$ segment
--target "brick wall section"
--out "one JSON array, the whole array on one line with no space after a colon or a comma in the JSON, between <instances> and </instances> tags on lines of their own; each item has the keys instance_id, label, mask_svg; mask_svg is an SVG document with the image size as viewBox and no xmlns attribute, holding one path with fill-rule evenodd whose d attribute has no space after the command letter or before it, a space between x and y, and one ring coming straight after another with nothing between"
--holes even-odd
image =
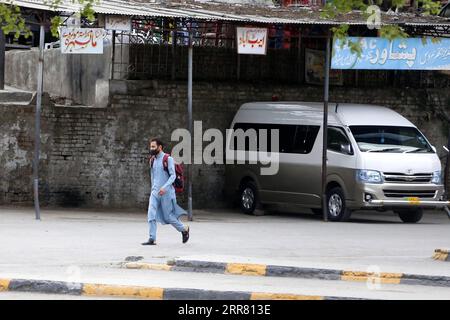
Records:
<instances>
[{"instance_id":1,"label":"brick wall section","mask_svg":"<svg viewBox=\"0 0 450 320\"><path fill-rule=\"evenodd\" d=\"M42 122L42 148L40 168L41 201L43 205L63 206L127 208L146 208L149 194L149 182L146 145L149 137L159 136L168 143L173 129L186 126L186 107L187 95L186 84L157 81L113 81L111 85L111 103L108 108L58 107L48 104L43 107ZM33 152L34 106L0 105L0 187L0 204L32 204L31 163ZM209 128L226 129L240 105L245 102L269 100L276 94L280 100L320 101L323 93L322 87L259 85L232 83L198 83L194 83L194 96L193 100L194 120L203 120L203 131ZM442 156L441 146L447 144L448 122L442 112L449 114L450 92L427 90L404 91L391 89L373 89L331 88L331 101L378 104L389 106L400 112L418 126L438 149ZM229 204L223 197L224 165L194 165L194 208L220 207ZM183 195L180 200L183 205L187 201ZM174 145L169 143L168 149Z\"/></svg>"}]
</instances>

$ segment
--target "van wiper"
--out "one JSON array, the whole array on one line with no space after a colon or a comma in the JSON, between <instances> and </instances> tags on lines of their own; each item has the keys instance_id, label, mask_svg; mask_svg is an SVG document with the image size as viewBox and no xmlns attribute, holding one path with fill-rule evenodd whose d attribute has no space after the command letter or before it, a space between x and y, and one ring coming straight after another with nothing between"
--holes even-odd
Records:
<instances>
[{"instance_id":1,"label":"van wiper","mask_svg":"<svg viewBox=\"0 0 450 320\"><path fill-rule=\"evenodd\" d=\"M369 152L383 152L390 151L399 150L402 148L395 147L397 148L391 148L377 149L373 149L366 151Z\"/></svg>"},{"instance_id":2,"label":"van wiper","mask_svg":"<svg viewBox=\"0 0 450 320\"><path fill-rule=\"evenodd\" d=\"M425 151L429 151L429 149L425 148L416 148L416 149L408 151L403 152L406 153L411 153Z\"/></svg>"}]
</instances>

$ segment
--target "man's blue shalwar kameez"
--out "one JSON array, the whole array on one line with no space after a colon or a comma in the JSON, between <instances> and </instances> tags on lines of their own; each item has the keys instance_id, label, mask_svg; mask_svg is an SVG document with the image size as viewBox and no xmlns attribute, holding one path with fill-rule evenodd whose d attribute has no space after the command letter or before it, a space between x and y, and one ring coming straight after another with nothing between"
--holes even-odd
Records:
<instances>
[{"instance_id":1,"label":"man's blue shalwar kameez","mask_svg":"<svg viewBox=\"0 0 450 320\"><path fill-rule=\"evenodd\" d=\"M182 232L186 230L184 226L179 220L180 216L188 213L178 205L176 201L176 195L173 183L176 179L175 164L172 157L168 157L168 172L164 169L163 164L164 152L160 151L158 155L156 155L151 168L150 167L151 185L151 192L149 200L148 215L149 229L150 239L156 241L156 236L157 222L164 224L170 224L179 231ZM162 187L166 192L162 197L158 193Z\"/></svg>"}]
</instances>

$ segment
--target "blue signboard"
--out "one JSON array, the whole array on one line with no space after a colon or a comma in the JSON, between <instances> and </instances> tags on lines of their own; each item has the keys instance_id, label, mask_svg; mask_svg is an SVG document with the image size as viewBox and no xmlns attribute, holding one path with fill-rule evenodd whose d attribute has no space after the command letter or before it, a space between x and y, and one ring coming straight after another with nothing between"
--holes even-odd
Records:
<instances>
[{"instance_id":1,"label":"blue signboard","mask_svg":"<svg viewBox=\"0 0 450 320\"><path fill-rule=\"evenodd\" d=\"M362 53L360 57L355 53L352 53L348 46L341 47L341 41L337 39L334 41L331 68L334 69L373 69L418 70L450 70L450 39L444 38L440 38L439 42L433 43L430 38L426 38L426 43L424 43L422 38L414 38L398 39L391 41L384 38L370 37L348 37L353 42L359 41L362 48Z\"/></svg>"}]
</instances>

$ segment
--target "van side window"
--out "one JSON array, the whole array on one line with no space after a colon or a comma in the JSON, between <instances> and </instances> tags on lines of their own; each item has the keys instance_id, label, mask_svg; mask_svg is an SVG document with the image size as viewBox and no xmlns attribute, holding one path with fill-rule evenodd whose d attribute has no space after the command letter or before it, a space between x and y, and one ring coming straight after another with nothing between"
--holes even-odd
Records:
<instances>
[{"instance_id":1,"label":"van side window","mask_svg":"<svg viewBox=\"0 0 450 320\"><path fill-rule=\"evenodd\" d=\"M242 123L236 123L233 128L234 130L241 129L246 133L245 138L245 143L240 140L240 144L236 135L234 138L234 145L236 150L255 151L264 151L271 152L271 130L278 129L279 131L279 153L292 153L307 154L311 152L318 133L321 126L319 126L272 124ZM259 148L259 129L267 129L267 148ZM253 134L249 129L255 129L256 135ZM241 148L243 144L245 148Z\"/></svg>"},{"instance_id":2,"label":"van side window","mask_svg":"<svg viewBox=\"0 0 450 320\"><path fill-rule=\"evenodd\" d=\"M326 149L333 151L345 154L353 154L353 152L350 141L349 140L343 129L338 127L328 127L327 140L328 148Z\"/></svg>"},{"instance_id":3,"label":"van side window","mask_svg":"<svg viewBox=\"0 0 450 320\"><path fill-rule=\"evenodd\" d=\"M310 153L313 147L318 133L320 128L320 126L297 125L296 129L294 141L293 148L291 153L295 153L306 154Z\"/></svg>"}]
</instances>

